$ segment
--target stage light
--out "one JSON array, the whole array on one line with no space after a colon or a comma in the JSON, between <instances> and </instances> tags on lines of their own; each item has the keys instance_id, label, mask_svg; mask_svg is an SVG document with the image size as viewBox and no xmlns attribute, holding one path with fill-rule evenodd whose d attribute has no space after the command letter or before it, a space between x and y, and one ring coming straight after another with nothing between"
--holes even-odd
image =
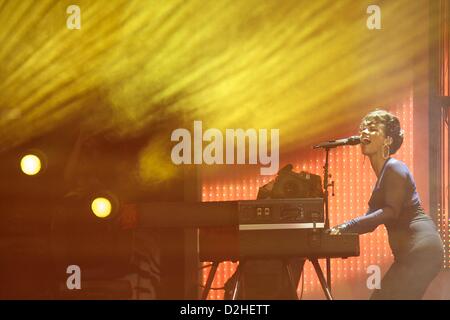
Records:
<instances>
[{"instance_id":1,"label":"stage light","mask_svg":"<svg viewBox=\"0 0 450 320\"><path fill-rule=\"evenodd\" d=\"M92 211L97 217L101 218L105 218L109 216L111 214L112 210L112 206L111 201L106 198L102 197L98 197L93 200L91 206Z\"/></svg>"},{"instance_id":2,"label":"stage light","mask_svg":"<svg viewBox=\"0 0 450 320\"><path fill-rule=\"evenodd\" d=\"M35 175L41 171L42 165L41 161L39 157L33 154L29 154L24 156L21 160L20 164L22 172L27 175Z\"/></svg>"}]
</instances>

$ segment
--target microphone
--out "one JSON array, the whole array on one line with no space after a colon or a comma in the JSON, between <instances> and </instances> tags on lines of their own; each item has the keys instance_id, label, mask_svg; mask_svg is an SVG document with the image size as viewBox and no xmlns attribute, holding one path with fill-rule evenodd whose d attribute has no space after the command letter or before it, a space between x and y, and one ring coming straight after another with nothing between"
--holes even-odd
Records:
<instances>
[{"instance_id":1,"label":"microphone","mask_svg":"<svg viewBox=\"0 0 450 320\"><path fill-rule=\"evenodd\" d=\"M361 143L361 139L360 136L353 136L343 139L333 140L320 143L312 147L314 148L312 149L325 148L329 149L334 148L339 146L350 145L356 145Z\"/></svg>"}]
</instances>

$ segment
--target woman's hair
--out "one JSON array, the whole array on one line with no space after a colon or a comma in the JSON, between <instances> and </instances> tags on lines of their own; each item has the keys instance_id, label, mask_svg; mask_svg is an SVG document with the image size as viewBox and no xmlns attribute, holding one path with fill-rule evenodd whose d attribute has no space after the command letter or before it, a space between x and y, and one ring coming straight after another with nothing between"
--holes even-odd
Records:
<instances>
[{"instance_id":1,"label":"woman's hair","mask_svg":"<svg viewBox=\"0 0 450 320\"><path fill-rule=\"evenodd\" d=\"M371 122L380 123L384 125L385 131L385 136L388 137L388 136L392 138L392 143L390 146L390 155L394 154L399 149L403 142L404 137L404 133L400 126L399 119L394 115L384 110L380 109L377 109L367 114L363 119L362 122Z\"/></svg>"}]
</instances>

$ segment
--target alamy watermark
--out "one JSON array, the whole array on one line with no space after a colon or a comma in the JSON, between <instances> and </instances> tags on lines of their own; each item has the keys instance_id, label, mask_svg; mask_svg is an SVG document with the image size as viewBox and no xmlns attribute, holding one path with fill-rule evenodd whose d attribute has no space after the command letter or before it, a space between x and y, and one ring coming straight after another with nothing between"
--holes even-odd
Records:
<instances>
[{"instance_id":1,"label":"alamy watermark","mask_svg":"<svg viewBox=\"0 0 450 320\"><path fill-rule=\"evenodd\" d=\"M367 269L367 274L369 274L369 276L367 279L366 284L368 289L372 290L377 289L381 289L381 268L377 265L369 265Z\"/></svg>"},{"instance_id":2,"label":"alamy watermark","mask_svg":"<svg viewBox=\"0 0 450 320\"><path fill-rule=\"evenodd\" d=\"M381 10L379 6L377 5L369 5L366 10L367 14L371 15L367 18L366 25L369 30L380 30L381 28Z\"/></svg>"},{"instance_id":3,"label":"alamy watermark","mask_svg":"<svg viewBox=\"0 0 450 320\"><path fill-rule=\"evenodd\" d=\"M81 289L81 268L77 265L69 265L66 270L66 273L71 275L67 278L66 283L66 285L69 290L80 289Z\"/></svg>"},{"instance_id":4,"label":"alamy watermark","mask_svg":"<svg viewBox=\"0 0 450 320\"><path fill-rule=\"evenodd\" d=\"M66 21L66 25L69 30L80 30L81 28L81 10L79 6L77 5L71 5L67 7L66 12L69 16L68 16Z\"/></svg>"},{"instance_id":5,"label":"alamy watermark","mask_svg":"<svg viewBox=\"0 0 450 320\"><path fill-rule=\"evenodd\" d=\"M279 129L270 129L270 151L269 153L268 129L246 129L225 129L225 139L223 133L219 129L211 128L203 132L203 126L202 121L194 121L193 126L193 136L188 129L180 128L173 131L171 135L171 141L179 142L173 148L171 154L172 162L177 165L184 164L200 164L204 163L209 165L216 164L259 164L264 165L260 169L261 175L272 175L277 173L279 168ZM203 146L204 141L208 143L204 148Z\"/></svg>"}]
</instances>

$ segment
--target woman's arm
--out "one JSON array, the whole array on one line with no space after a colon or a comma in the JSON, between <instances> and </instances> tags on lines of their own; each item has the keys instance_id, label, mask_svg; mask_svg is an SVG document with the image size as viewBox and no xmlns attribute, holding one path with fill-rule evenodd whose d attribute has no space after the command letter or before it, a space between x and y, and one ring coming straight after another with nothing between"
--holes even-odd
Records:
<instances>
[{"instance_id":1,"label":"woman's arm","mask_svg":"<svg viewBox=\"0 0 450 320\"><path fill-rule=\"evenodd\" d=\"M390 221L397 219L401 212L405 199L408 187L408 170L405 165L399 162L393 164L389 164L388 163L381 182L381 186L384 197L384 202L383 207L368 214L367 215L358 217L338 226L341 232L362 234L374 231L379 225L387 223Z\"/></svg>"}]
</instances>

